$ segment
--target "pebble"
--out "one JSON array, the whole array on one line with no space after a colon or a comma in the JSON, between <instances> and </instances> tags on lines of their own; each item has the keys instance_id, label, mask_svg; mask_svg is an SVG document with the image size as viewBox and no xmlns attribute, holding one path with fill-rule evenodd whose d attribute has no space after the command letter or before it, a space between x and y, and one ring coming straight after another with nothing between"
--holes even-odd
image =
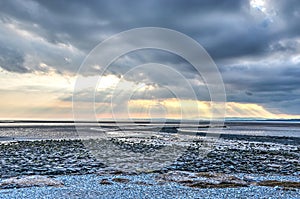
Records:
<instances>
[{"instance_id":1,"label":"pebble","mask_svg":"<svg viewBox=\"0 0 300 199\"><path fill-rule=\"evenodd\" d=\"M275 187L256 186L229 188L215 188L205 189L193 188L174 183L160 184L154 181L152 174L147 175L142 175L128 176L131 182L126 184L120 183L114 183L106 185L100 183L104 178L100 176L90 175L70 175L60 176L55 179L64 182L65 186L62 188L49 187L37 188L35 187L19 189L4 189L0 190L0 195L2 199L21 198L98 198L124 198L128 199L141 198L155 198L159 199L168 198L205 198L209 199L214 198L214 199L233 198L231 199L240 198L249 198L253 199L260 198L299 198L300 194L300 190L293 191L273 188ZM113 176L104 177L109 181Z\"/></svg>"},{"instance_id":2,"label":"pebble","mask_svg":"<svg viewBox=\"0 0 300 199\"><path fill-rule=\"evenodd\" d=\"M39 186L37 187L45 186L49 186L60 187L64 185L63 182L47 177L43 176L35 175L31 176L19 177L14 177L6 179L1 181L0 186L1 189L18 188L30 187Z\"/></svg>"},{"instance_id":3,"label":"pebble","mask_svg":"<svg viewBox=\"0 0 300 199\"><path fill-rule=\"evenodd\" d=\"M75 140L51 140L47 141L22 141L0 144L0 177L13 177L23 175L48 175L77 174L95 173L98 169L105 167L105 165L101 163L96 159L90 156L81 141Z\"/></svg>"},{"instance_id":4,"label":"pebble","mask_svg":"<svg viewBox=\"0 0 300 199\"><path fill-rule=\"evenodd\" d=\"M223 140L216 149L212 150L203 157L200 153L203 143L195 141L190 144L194 147L188 147L186 151L172 163L161 168L162 172L170 170L177 170L201 172L214 171L228 173L243 173L266 174L272 174L293 175L300 176L300 160L299 162L300 152L298 147L270 142L258 142L243 140L233 141L227 140ZM13 177L23 175L52 175L75 174L83 174L96 173L106 165L91 155L80 140L48 140L46 141L20 141L0 144L0 177ZM146 154L152 151L158 150L164 146L157 144L152 144L142 140L137 143L129 139L112 138L111 142L129 153L137 153ZM285 150L277 150L279 149L287 149Z\"/></svg>"}]
</instances>

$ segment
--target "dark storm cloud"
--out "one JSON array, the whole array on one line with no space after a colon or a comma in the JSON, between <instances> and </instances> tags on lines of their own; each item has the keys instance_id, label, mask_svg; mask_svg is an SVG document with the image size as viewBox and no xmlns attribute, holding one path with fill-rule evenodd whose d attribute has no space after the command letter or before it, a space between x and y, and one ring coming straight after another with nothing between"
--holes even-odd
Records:
<instances>
[{"instance_id":1,"label":"dark storm cloud","mask_svg":"<svg viewBox=\"0 0 300 199\"><path fill-rule=\"evenodd\" d=\"M188 1L180 0L120 1L122 0L102 1L95 0L87 1L35 0L31 1L11 0L0 1L0 65L4 70L22 73L53 69L58 73L75 73L88 52L100 42L106 38L116 33L133 28L148 26L154 26L170 28L186 34L202 44L218 65L223 76L229 101L258 103L274 107L278 106L283 111L295 113L299 103L300 92L298 88L300 72L299 68L300 40L300 1L296 0L284 1L286 0L267 1L264 9L251 6L248 0L227 0L223 1L215 0L192 0ZM127 55L116 61L110 72L117 75L139 64L151 61L169 65L182 73L184 77L192 81L200 77L195 75L195 71L180 59L160 52L152 53L146 53ZM160 80L146 73L142 76L132 76L130 80L168 81L170 86L176 86L175 78L170 76ZM185 93L185 88L178 85L177 89ZM203 90L198 84L194 83L193 88L198 87ZM44 63L48 69L39 66Z\"/></svg>"},{"instance_id":2,"label":"dark storm cloud","mask_svg":"<svg viewBox=\"0 0 300 199\"><path fill-rule=\"evenodd\" d=\"M13 1L2 1L0 6L1 12L1 18L14 19L21 22L20 28L31 31L45 39L49 42L55 44L59 43L70 44L82 51L86 53L105 38L111 35L131 28L147 26L157 26L171 28L183 32L197 40L205 47L215 60L248 55L252 55L266 53L271 42L279 37L283 37L290 34L280 29L274 34L277 24L272 24L266 25L266 20L264 16L255 17L250 13L249 2L245 0L235 1L229 0L220 2L216 0L212 1L161 1L156 0L150 1L91 1L87 2L83 1L30 1L26 2L15 0ZM285 12L296 11L292 5L284 6L284 3L278 2L278 13L287 25L296 24L297 18L296 14L292 15ZM294 27L285 27L286 30L294 30ZM78 66L79 63L73 63Z\"/></svg>"},{"instance_id":3,"label":"dark storm cloud","mask_svg":"<svg viewBox=\"0 0 300 199\"><path fill-rule=\"evenodd\" d=\"M213 40L223 36L224 31L229 35L233 34L236 28L243 25L243 21L237 21L233 19L235 15L247 21L247 14L243 14L241 10L244 8L247 1L216 1L157 1L100 1L72 1L71 3L67 1L34 1L24 2L23 1L5 1L1 3L1 10L3 17L11 17L28 24L25 28L35 32L50 42L57 43L70 43L77 47L88 51L105 37L118 32L137 27L150 26L160 26L174 29L185 33L197 39L200 38L212 37ZM29 26L35 24L39 25L39 30ZM206 48L214 47L207 43ZM239 33L239 37L243 37L243 33ZM236 52L240 50L240 46ZM237 38L233 35L232 38Z\"/></svg>"},{"instance_id":4,"label":"dark storm cloud","mask_svg":"<svg viewBox=\"0 0 300 199\"><path fill-rule=\"evenodd\" d=\"M286 23L286 27L285 32L291 37L295 36L299 36L300 32L300 28L299 24L300 18L300 1L296 0L292 0L288 1L281 0L277 2L277 7L281 8L278 11L280 16Z\"/></svg>"},{"instance_id":5,"label":"dark storm cloud","mask_svg":"<svg viewBox=\"0 0 300 199\"><path fill-rule=\"evenodd\" d=\"M222 72L227 91L227 100L229 101L253 103L258 103L271 110L276 109L281 112L295 114L300 114L300 108L299 103L300 95L300 78L299 80L300 71L299 64L295 65L285 65L282 68L282 64L276 65L262 67L261 65L257 66L253 65L247 67L243 66L228 66L223 68Z\"/></svg>"},{"instance_id":6,"label":"dark storm cloud","mask_svg":"<svg viewBox=\"0 0 300 199\"><path fill-rule=\"evenodd\" d=\"M16 71L20 73L24 73L29 72L29 70L23 66L24 59L23 54L22 54L14 49L5 48L0 42L0 67L8 71L11 71L15 72Z\"/></svg>"}]
</instances>

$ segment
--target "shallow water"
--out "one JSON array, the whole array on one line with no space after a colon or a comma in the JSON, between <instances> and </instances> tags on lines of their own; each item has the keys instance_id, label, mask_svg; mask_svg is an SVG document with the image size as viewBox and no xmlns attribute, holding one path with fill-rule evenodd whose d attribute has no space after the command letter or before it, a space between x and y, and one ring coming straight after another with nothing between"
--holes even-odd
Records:
<instances>
[{"instance_id":1,"label":"shallow water","mask_svg":"<svg viewBox=\"0 0 300 199\"><path fill-rule=\"evenodd\" d=\"M12 123L0 123L0 141L19 140L28 140L51 139L75 139L82 138L80 139L108 136L133 136L139 134L139 136L145 135L148 136L157 136L159 131L163 126L179 126L178 124L169 124L165 125L161 124L154 124L144 123L137 124L123 123L119 124L111 123L101 123L97 124L91 123L78 123L75 127L74 123L65 122L14 122ZM300 125L296 122L233 122L226 124L226 128L211 128L209 132L217 135L222 134L253 135L260 136L300 137ZM180 126L179 131L181 135L192 133L207 132L208 128L198 128L193 124L185 124Z\"/></svg>"}]
</instances>

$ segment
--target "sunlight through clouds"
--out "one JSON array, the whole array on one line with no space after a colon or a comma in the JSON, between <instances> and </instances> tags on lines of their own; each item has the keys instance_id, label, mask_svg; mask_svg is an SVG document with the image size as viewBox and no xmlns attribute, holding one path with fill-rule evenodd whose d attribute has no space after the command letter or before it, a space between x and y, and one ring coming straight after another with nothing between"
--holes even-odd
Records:
<instances>
[{"instance_id":1,"label":"sunlight through clouds","mask_svg":"<svg viewBox=\"0 0 300 199\"><path fill-rule=\"evenodd\" d=\"M189 3L182 1L175 1L171 4L166 1L154 0L147 4L150 9L145 9L144 1L133 1L128 7L121 1L112 2L92 1L88 4L82 1L69 2L65 1L42 1L30 0L26 2L15 0L0 3L0 108L0 118L72 118L72 94L77 71L87 54L99 43L114 34L133 28L146 26L163 27L175 30L190 36L205 48L217 65L223 78L227 96L227 118L298 118L300 113L300 70L299 1L276 1L266 0L226 1L211 0L206 2L196 1ZM208 92L204 81L180 58L160 52L142 52L123 55L114 64L110 72L99 79L99 75L103 67L95 65L83 75L92 81L99 80L95 93L86 84L79 96L83 105L96 98L97 115L103 111L103 117L112 117L104 108L112 106L121 111L123 106L128 106L132 114L138 117L137 112L141 109L145 118L149 112L159 118L159 112L171 118L180 118L180 110L184 108L191 118L209 118L211 113ZM157 71L154 65L142 72L137 71L124 76L120 75L135 66L151 62L163 63L181 72L191 84L192 88L198 90L197 101L191 98L190 91L177 76L161 68ZM128 88L133 88L132 98L128 104L123 104ZM175 100L169 90L175 91L182 96L181 101ZM193 104L197 104L198 110L193 109ZM111 99L114 95L118 97L115 101ZM117 13L111 11L112 7Z\"/></svg>"}]
</instances>

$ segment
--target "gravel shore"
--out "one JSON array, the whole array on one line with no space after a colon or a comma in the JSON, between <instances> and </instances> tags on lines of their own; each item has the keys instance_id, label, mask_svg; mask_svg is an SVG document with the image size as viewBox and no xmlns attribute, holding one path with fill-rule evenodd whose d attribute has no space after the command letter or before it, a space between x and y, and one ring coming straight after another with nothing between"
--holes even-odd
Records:
<instances>
[{"instance_id":1,"label":"gravel shore","mask_svg":"<svg viewBox=\"0 0 300 199\"><path fill-rule=\"evenodd\" d=\"M203 189L187 187L174 182L170 182L163 184L155 182L155 174L142 174L140 175L109 175L105 176L95 175L65 175L56 177L55 179L62 182L65 186L61 187L56 187L50 186L13 189L0 189L0 198L6 199L21 198L27 199L36 198L49 198L53 199L58 198L160 198L206 198L210 199L237 198L248 198L252 199L263 198L270 198L274 199L285 198L300 198L300 190L286 190L275 187L259 186L253 186L234 188L215 188ZM299 180L299 178L292 177L270 176L263 178L270 179ZM119 182L113 181L111 180L116 178L127 179L127 181ZM112 182L111 184L106 184L100 183L105 179ZM254 176L253 179L258 179L263 177Z\"/></svg>"},{"instance_id":2,"label":"gravel shore","mask_svg":"<svg viewBox=\"0 0 300 199\"><path fill-rule=\"evenodd\" d=\"M32 198L38 196L46 198L182 198L299 198L300 164L300 150L297 138L264 137L264 142L257 136L226 136L213 143L204 138L191 141L182 153L171 163L155 170L141 171L136 170L129 172L122 171L122 168L114 168L105 161L94 157L94 155L82 140L50 140L1 142L0 147L0 198ZM135 153L142 154L147 158L147 154L162 150L165 146L154 137L148 138L116 137L104 141L106 145L111 145L126 153ZM37 188L34 183L30 186L24 186L17 183L30 181L36 178L40 184ZM201 154L202 147L211 144L215 146L205 155ZM90 140L98 144L103 144L103 141ZM282 183L283 179L288 182ZM263 178L266 181L260 182Z\"/></svg>"},{"instance_id":3,"label":"gravel shore","mask_svg":"<svg viewBox=\"0 0 300 199\"><path fill-rule=\"evenodd\" d=\"M200 153L204 145L209 145L210 141L202 140L192 141L171 164L162 166L161 171L176 170L198 172L244 173L259 174L275 174L300 176L300 147L296 144L282 144L278 143L278 139L268 138L267 142L258 142L253 135L250 140L228 139L219 139L212 150L204 156ZM44 140L42 141L25 141L7 142L0 144L0 177L4 178L22 175L52 175L75 174L88 174L97 172L100 169L108 166L105 161L94 157L86 147L80 140ZM105 141L105 145L101 142L96 142L100 146L101 152L106 153L107 157L115 155L116 160L123 158L116 156L121 154L113 154L115 149L108 150L108 144L116 147L125 154L143 154L145 158L149 154L162 149L165 145L157 143L155 138L151 138L154 142L150 142L135 138L115 138ZM101 144L106 147L102 148Z\"/></svg>"}]
</instances>

